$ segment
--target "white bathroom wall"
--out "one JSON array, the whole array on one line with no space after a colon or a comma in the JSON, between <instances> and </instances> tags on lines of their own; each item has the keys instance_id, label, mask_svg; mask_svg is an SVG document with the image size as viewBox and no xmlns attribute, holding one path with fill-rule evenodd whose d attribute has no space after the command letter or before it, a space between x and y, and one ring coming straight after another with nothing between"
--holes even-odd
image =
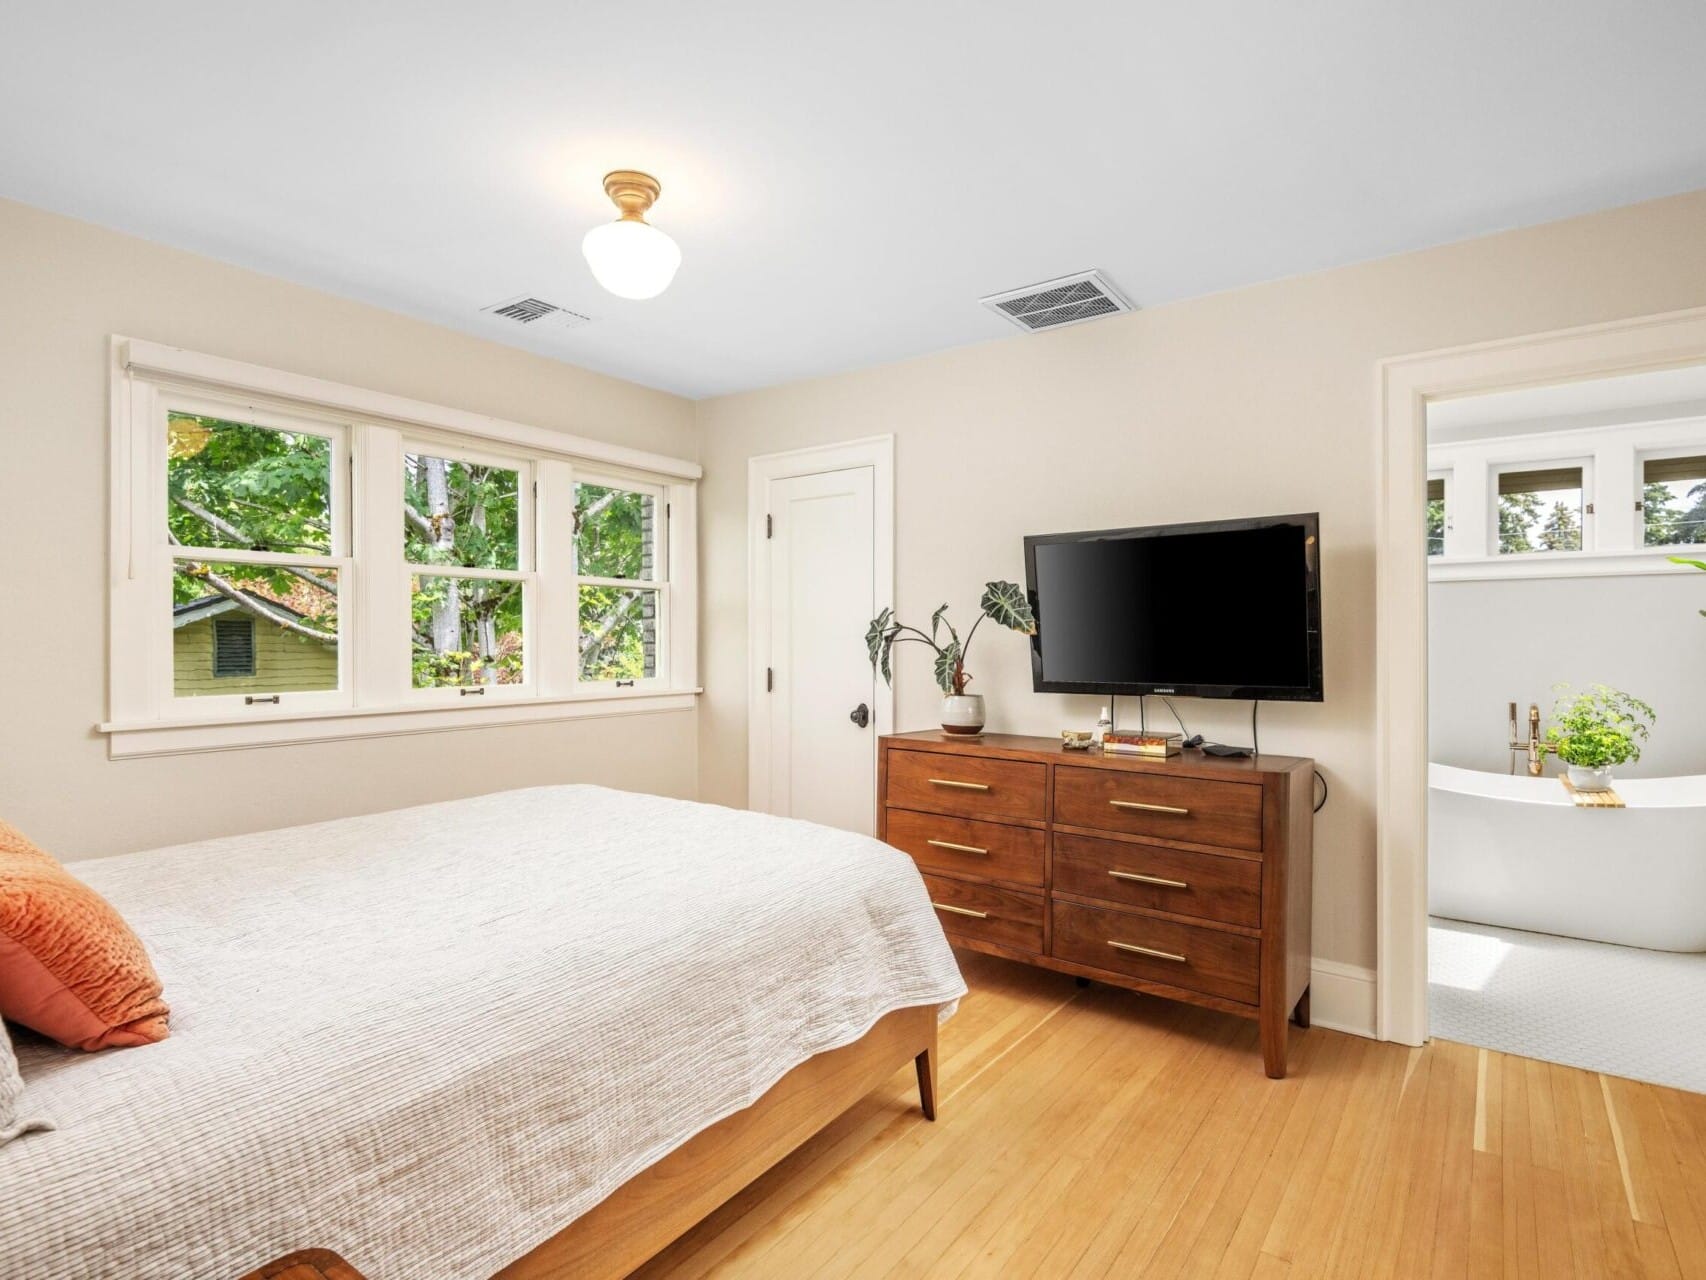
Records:
<instances>
[{"instance_id":1,"label":"white bathroom wall","mask_svg":"<svg viewBox=\"0 0 1706 1280\"><path fill-rule=\"evenodd\" d=\"M1499 771L1506 770L1507 703L1518 700L1524 736L1528 704L1539 703L1543 716L1550 715L1556 682L1611 684L1651 703L1659 714L1641 762L1620 768L1627 777L1706 773L1706 616L1706 573L1680 574L1438 582L1430 586L1430 727L1432 760L1462 767Z\"/></svg>"}]
</instances>

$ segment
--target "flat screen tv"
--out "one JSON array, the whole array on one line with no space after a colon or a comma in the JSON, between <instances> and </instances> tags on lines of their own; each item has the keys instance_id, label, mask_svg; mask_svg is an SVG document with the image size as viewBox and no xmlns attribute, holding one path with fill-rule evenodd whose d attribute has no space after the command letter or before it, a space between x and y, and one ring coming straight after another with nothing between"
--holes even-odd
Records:
<instances>
[{"instance_id":1,"label":"flat screen tv","mask_svg":"<svg viewBox=\"0 0 1706 1280\"><path fill-rule=\"evenodd\" d=\"M1025 538L1027 587L1038 625L1032 643L1033 680L1036 691L1301 701L1323 700L1318 516L1310 514L1034 536Z\"/></svg>"}]
</instances>

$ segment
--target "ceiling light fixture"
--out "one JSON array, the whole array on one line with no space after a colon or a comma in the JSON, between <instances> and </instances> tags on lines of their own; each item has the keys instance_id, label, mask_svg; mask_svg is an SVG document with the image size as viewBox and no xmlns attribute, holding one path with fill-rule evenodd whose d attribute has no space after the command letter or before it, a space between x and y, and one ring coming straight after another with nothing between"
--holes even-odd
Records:
<instances>
[{"instance_id":1,"label":"ceiling light fixture","mask_svg":"<svg viewBox=\"0 0 1706 1280\"><path fill-rule=\"evenodd\" d=\"M645 222L643 215L659 197L662 188L656 179L642 172L618 170L604 176L604 191L622 212L618 220L592 228L583 240L583 253L592 272L601 286L616 296L634 300L650 299L662 293L670 284L681 262L681 250L668 235Z\"/></svg>"}]
</instances>

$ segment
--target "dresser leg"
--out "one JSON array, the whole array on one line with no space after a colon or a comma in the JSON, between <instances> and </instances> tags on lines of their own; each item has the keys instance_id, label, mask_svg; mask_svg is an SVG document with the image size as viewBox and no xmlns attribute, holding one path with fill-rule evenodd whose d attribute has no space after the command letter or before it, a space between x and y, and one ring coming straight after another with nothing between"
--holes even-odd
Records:
<instances>
[{"instance_id":1,"label":"dresser leg","mask_svg":"<svg viewBox=\"0 0 1706 1280\"><path fill-rule=\"evenodd\" d=\"M1310 990L1307 986L1298 1002L1293 1014L1293 1019L1300 1028L1306 1029L1310 1028Z\"/></svg>"},{"instance_id":2,"label":"dresser leg","mask_svg":"<svg viewBox=\"0 0 1706 1280\"><path fill-rule=\"evenodd\" d=\"M937 1050L931 1047L915 1057L915 1063L922 1110L926 1119L932 1121L936 1119L937 1077Z\"/></svg>"},{"instance_id":3,"label":"dresser leg","mask_svg":"<svg viewBox=\"0 0 1706 1280\"><path fill-rule=\"evenodd\" d=\"M1286 1075L1287 1043L1288 1026L1286 1013L1282 1010L1271 1012L1265 1009L1260 1018L1260 1039L1266 1075L1273 1079L1283 1079Z\"/></svg>"}]
</instances>

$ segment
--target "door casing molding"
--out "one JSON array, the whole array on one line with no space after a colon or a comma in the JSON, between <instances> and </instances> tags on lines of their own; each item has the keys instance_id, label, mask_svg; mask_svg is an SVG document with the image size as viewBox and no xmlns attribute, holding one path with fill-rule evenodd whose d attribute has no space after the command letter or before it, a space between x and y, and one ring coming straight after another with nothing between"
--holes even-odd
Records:
<instances>
[{"instance_id":1,"label":"door casing molding","mask_svg":"<svg viewBox=\"0 0 1706 1280\"><path fill-rule=\"evenodd\" d=\"M748 459L747 573L748 577L748 808L770 812L770 732L768 715L764 714L765 672L770 663L768 629L764 624L771 602L765 522L769 507L769 487L775 481L863 466L873 468L874 593L878 608L893 602L895 578L894 436L880 435L839 443L755 456ZM879 679L874 685L872 749L878 736L894 732L894 701L892 688Z\"/></svg>"},{"instance_id":2,"label":"door casing molding","mask_svg":"<svg viewBox=\"0 0 1706 1280\"><path fill-rule=\"evenodd\" d=\"M1380 415L1376 537L1377 651L1377 1034L1381 1039L1419 1046L1427 1037L1427 825L1428 704L1427 575L1424 539L1427 405L1436 400L1706 363L1706 307L1388 359L1377 366L1376 392Z\"/></svg>"}]
</instances>

